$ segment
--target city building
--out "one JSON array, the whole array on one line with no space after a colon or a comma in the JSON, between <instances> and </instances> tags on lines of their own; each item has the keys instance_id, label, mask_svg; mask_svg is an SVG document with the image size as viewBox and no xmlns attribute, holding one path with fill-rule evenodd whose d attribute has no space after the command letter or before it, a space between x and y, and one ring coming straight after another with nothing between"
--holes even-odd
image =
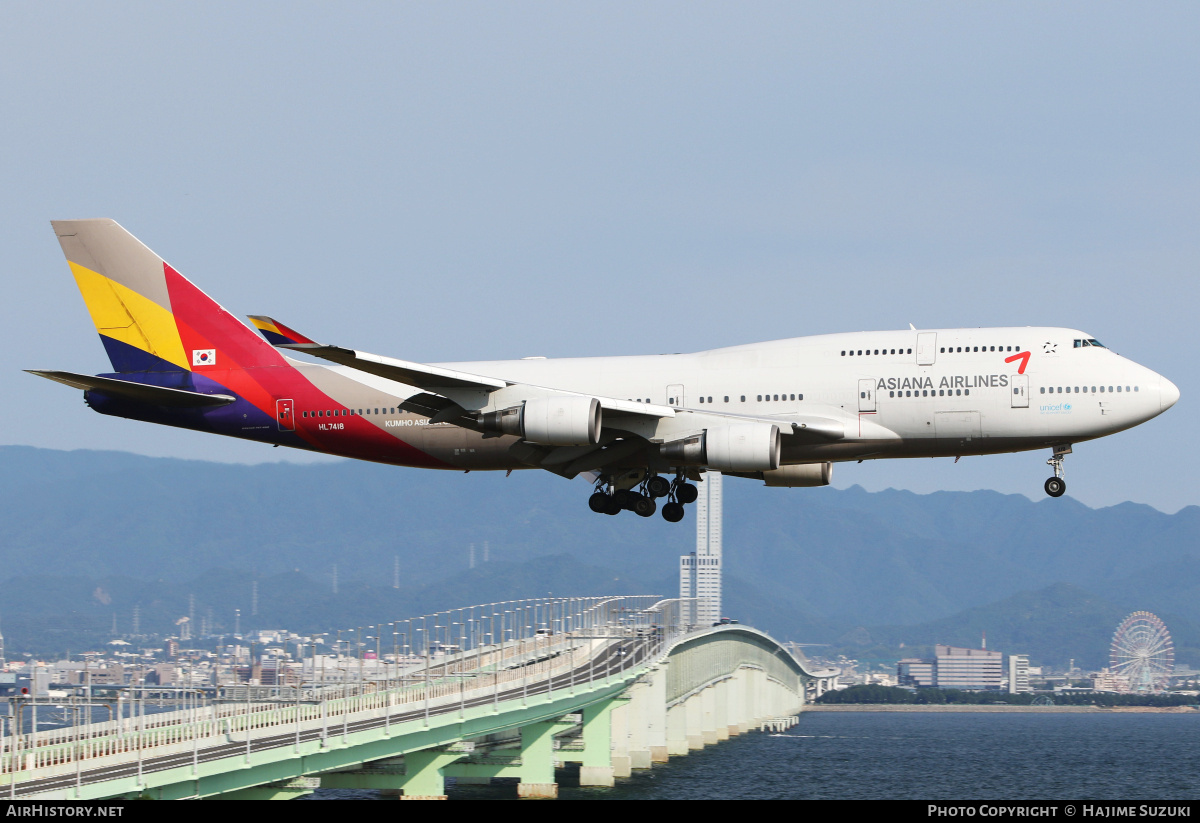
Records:
<instances>
[{"instance_id":1,"label":"city building","mask_svg":"<svg viewBox=\"0 0 1200 823\"><path fill-rule=\"evenodd\" d=\"M1030 682L1030 668L1028 655L1009 655L1008 662L1008 693L1013 694L1033 691Z\"/></svg>"},{"instance_id":2,"label":"city building","mask_svg":"<svg viewBox=\"0 0 1200 823\"><path fill-rule=\"evenodd\" d=\"M704 482L698 484L699 494L695 509L697 518L696 551L680 557L680 598L686 600L691 624L701 626L715 624L722 617L722 474L715 472L706 472Z\"/></svg>"},{"instance_id":3,"label":"city building","mask_svg":"<svg viewBox=\"0 0 1200 823\"><path fill-rule=\"evenodd\" d=\"M1003 656L1000 652L983 649L973 649L937 644L935 648L935 657L931 659L910 658L899 661L897 668L897 678L900 685L971 690L1001 690L1003 675Z\"/></svg>"},{"instance_id":4,"label":"city building","mask_svg":"<svg viewBox=\"0 0 1200 823\"><path fill-rule=\"evenodd\" d=\"M924 687L933 687L935 683L935 661L927 659L907 658L899 661L897 665L897 683L901 686Z\"/></svg>"}]
</instances>

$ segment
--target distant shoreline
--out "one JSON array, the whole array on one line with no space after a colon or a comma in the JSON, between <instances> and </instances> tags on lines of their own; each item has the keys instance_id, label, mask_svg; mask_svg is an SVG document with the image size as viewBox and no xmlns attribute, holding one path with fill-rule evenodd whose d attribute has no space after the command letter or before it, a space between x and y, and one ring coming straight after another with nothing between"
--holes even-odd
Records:
<instances>
[{"instance_id":1,"label":"distant shoreline","mask_svg":"<svg viewBox=\"0 0 1200 823\"><path fill-rule=\"evenodd\" d=\"M958 712L977 713L1179 713L1197 713L1197 709L1190 706L1156 707L1145 707L1137 706L1115 707L1056 705L1042 706L997 704L991 705L963 704L815 704L807 703L802 711L835 712L917 712L950 713Z\"/></svg>"}]
</instances>

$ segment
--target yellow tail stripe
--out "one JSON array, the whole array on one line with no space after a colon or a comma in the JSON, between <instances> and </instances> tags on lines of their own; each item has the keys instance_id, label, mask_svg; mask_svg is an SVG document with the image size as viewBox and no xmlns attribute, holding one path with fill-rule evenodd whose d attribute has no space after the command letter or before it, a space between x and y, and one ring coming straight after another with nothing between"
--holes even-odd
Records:
<instances>
[{"instance_id":1,"label":"yellow tail stripe","mask_svg":"<svg viewBox=\"0 0 1200 823\"><path fill-rule=\"evenodd\" d=\"M149 353L186 370L190 370L190 362L186 355L173 315L170 310L126 287L98 273L76 263L68 261L87 308L99 333Z\"/></svg>"}]
</instances>

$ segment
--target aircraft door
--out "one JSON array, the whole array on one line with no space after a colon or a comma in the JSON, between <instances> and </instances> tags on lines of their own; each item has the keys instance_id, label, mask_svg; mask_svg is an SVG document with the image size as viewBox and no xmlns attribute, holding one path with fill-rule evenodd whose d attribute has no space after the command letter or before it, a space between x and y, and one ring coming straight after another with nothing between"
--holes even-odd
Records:
<instances>
[{"instance_id":1,"label":"aircraft door","mask_svg":"<svg viewBox=\"0 0 1200 823\"><path fill-rule=\"evenodd\" d=\"M281 431L295 431L294 412L294 403L292 399L280 399L276 401L276 413L278 428Z\"/></svg>"},{"instance_id":2,"label":"aircraft door","mask_svg":"<svg viewBox=\"0 0 1200 823\"><path fill-rule=\"evenodd\" d=\"M924 333L918 333L917 337L916 360L917 365L934 365L936 358L936 332L928 332Z\"/></svg>"},{"instance_id":3,"label":"aircraft door","mask_svg":"<svg viewBox=\"0 0 1200 823\"><path fill-rule=\"evenodd\" d=\"M859 412L876 412L875 390L876 382L874 379L859 379L859 386L860 397L859 402Z\"/></svg>"},{"instance_id":4,"label":"aircraft door","mask_svg":"<svg viewBox=\"0 0 1200 823\"><path fill-rule=\"evenodd\" d=\"M666 390L666 401L669 406L681 407L685 405L685 395L683 384L674 384L668 386Z\"/></svg>"},{"instance_id":5,"label":"aircraft door","mask_svg":"<svg viewBox=\"0 0 1200 823\"><path fill-rule=\"evenodd\" d=\"M1009 383L1011 390L1011 408L1028 408L1029 404L1029 397L1028 395L1029 383L1028 375L1011 375L1009 378Z\"/></svg>"}]
</instances>

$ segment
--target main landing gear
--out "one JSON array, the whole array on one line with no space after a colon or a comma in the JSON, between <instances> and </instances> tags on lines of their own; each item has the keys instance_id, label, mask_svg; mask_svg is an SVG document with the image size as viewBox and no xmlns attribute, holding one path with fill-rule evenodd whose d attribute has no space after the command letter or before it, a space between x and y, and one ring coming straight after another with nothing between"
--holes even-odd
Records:
<instances>
[{"instance_id":1,"label":"main landing gear","mask_svg":"<svg viewBox=\"0 0 1200 823\"><path fill-rule=\"evenodd\" d=\"M1045 483L1044 487L1046 492L1049 496L1057 498L1063 495L1066 489L1063 466L1065 455L1072 453L1071 444L1055 446L1053 456L1046 462L1054 469L1054 477L1049 478Z\"/></svg>"},{"instance_id":2,"label":"main landing gear","mask_svg":"<svg viewBox=\"0 0 1200 823\"><path fill-rule=\"evenodd\" d=\"M680 522L685 514L684 505L695 501L698 497L697 487L686 482L681 471L673 482L660 475L652 475L639 482L635 479L625 488L620 488L622 479L602 480L596 487L588 502L592 512L615 515L626 509L644 517L651 517L658 508L656 499L667 497L668 501L662 507L662 517L669 522Z\"/></svg>"}]
</instances>

